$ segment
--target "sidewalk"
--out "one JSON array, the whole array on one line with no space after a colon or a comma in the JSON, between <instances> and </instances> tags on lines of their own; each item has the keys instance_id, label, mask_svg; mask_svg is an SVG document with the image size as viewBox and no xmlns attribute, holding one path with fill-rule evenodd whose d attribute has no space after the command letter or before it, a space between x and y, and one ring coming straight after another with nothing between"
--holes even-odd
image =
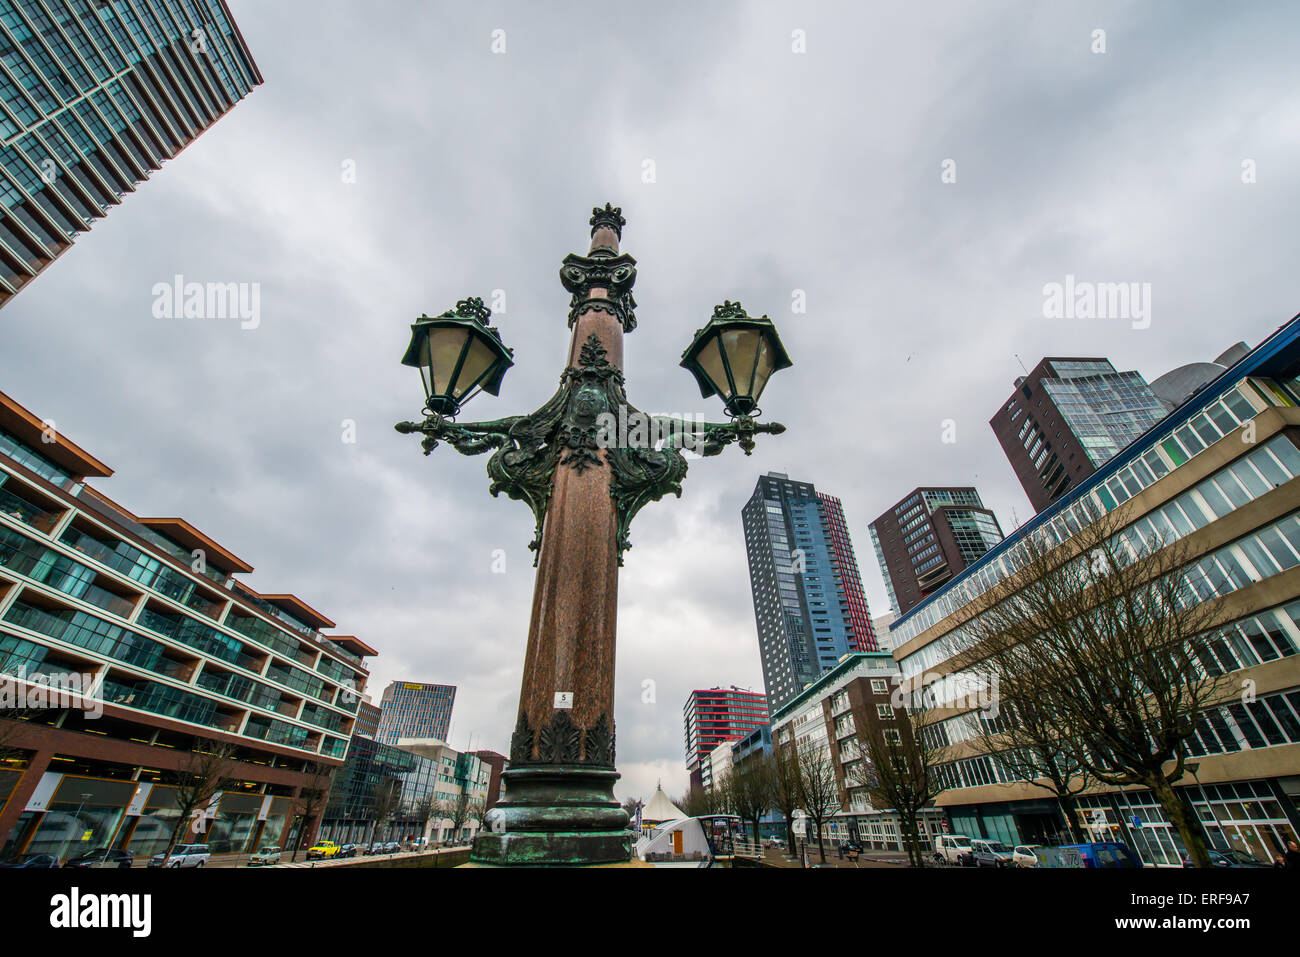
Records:
<instances>
[{"instance_id":1,"label":"sidewalk","mask_svg":"<svg viewBox=\"0 0 1300 957\"><path fill-rule=\"evenodd\" d=\"M857 862L841 859L837 851L827 847L826 866L838 868L887 868L908 866L906 856L900 852L870 851L862 853ZM781 849L769 848L764 851L763 860L766 865L779 867L802 868L801 859L790 857ZM818 848L814 845L808 848L809 865L820 865L821 860Z\"/></svg>"}]
</instances>

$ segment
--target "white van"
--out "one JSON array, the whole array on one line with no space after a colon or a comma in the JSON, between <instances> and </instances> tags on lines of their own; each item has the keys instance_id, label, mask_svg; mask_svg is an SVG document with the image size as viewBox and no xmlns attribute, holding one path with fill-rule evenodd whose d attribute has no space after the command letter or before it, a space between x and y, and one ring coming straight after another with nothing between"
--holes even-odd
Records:
<instances>
[{"instance_id":1,"label":"white van","mask_svg":"<svg viewBox=\"0 0 1300 957\"><path fill-rule=\"evenodd\" d=\"M169 858L165 853L155 854L150 860L149 867L190 868L201 868L208 862L210 855L208 845L192 845L178 844L173 850Z\"/></svg>"},{"instance_id":2,"label":"white van","mask_svg":"<svg viewBox=\"0 0 1300 957\"><path fill-rule=\"evenodd\" d=\"M936 861L947 864L964 864L971 863L973 851L971 839L963 835L941 835L935 839L934 856Z\"/></svg>"}]
</instances>

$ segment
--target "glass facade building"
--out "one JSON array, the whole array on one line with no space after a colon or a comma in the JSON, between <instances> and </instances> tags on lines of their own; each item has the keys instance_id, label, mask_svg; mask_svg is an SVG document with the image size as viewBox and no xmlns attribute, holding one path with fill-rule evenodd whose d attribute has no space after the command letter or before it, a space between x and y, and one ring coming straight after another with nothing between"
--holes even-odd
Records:
<instances>
[{"instance_id":1,"label":"glass facade building","mask_svg":"<svg viewBox=\"0 0 1300 957\"><path fill-rule=\"evenodd\" d=\"M873 546L893 608L899 614L905 613L1001 541L1004 536L994 513L984 507L977 491L971 487L917 488L870 524Z\"/></svg>"},{"instance_id":2,"label":"glass facade building","mask_svg":"<svg viewBox=\"0 0 1300 957\"><path fill-rule=\"evenodd\" d=\"M977 640L967 610L973 602L995 602L1011 594L1015 576L1031 562L1028 538L1047 549L1071 549L1075 535L1097 514L1123 513L1115 538L1121 558L1137 562L1152 542L1181 543L1190 564L1183 576L1188 600L1219 602L1208 652L1197 660L1202 670L1253 692L1212 703L1202 711L1185 755L1199 764L1198 775L1173 782L1196 812L1214 845L1269 863L1300 832L1300 577L1300 320L1296 316L964 571L894 623L889 634L905 683L924 682L937 707L955 711L930 729L951 754L935 770L946 789L935 801L948 815L951 832L1015 843L1049 842L1062 836L1066 823L1040 790L978 746L980 715L967 702L984 684L977 670L963 671L953 664ZM1093 840L1123 840L1150 866L1180 866L1185 849L1149 790L1119 790L1102 785L1079 797L1079 824Z\"/></svg>"},{"instance_id":3,"label":"glass facade building","mask_svg":"<svg viewBox=\"0 0 1300 957\"><path fill-rule=\"evenodd\" d=\"M478 821L467 819L456 834L452 819L439 816L463 798L465 802L486 801L493 767L476 753L455 751L440 741L404 741L400 747L379 742L355 735L344 765L335 777L319 836L340 844L415 840L423 837L433 841L470 838L478 831ZM379 821L377 803L384 789L391 787L399 794L395 805L385 821Z\"/></svg>"},{"instance_id":4,"label":"glass facade building","mask_svg":"<svg viewBox=\"0 0 1300 957\"><path fill-rule=\"evenodd\" d=\"M199 741L218 741L235 747L236 772L211 807L200 837L215 854L242 853L281 840L295 819L294 790L342 763L368 673L363 658L375 652L353 636L325 635L318 630L335 624L292 595L260 595L234 577L254 569L181 518L137 518L88 483L113 471L60 434L52 437L39 417L0 392L0 710L0 839L4 854L39 853L68 857L106 847L126 849L141 858L162 850L178 817L173 776Z\"/></svg>"},{"instance_id":5,"label":"glass facade building","mask_svg":"<svg viewBox=\"0 0 1300 957\"><path fill-rule=\"evenodd\" d=\"M394 681L385 688L380 703L381 712L376 739L387 744L395 744L402 738L432 738L447 741L456 691L456 686Z\"/></svg>"},{"instance_id":6,"label":"glass facade building","mask_svg":"<svg viewBox=\"0 0 1300 957\"><path fill-rule=\"evenodd\" d=\"M152 172L191 143L263 80L223 0L0 0L0 307Z\"/></svg>"},{"instance_id":7,"label":"glass facade building","mask_svg":"<svg viewBox=\"0 0 1300 957\"><path fill-rule=\"evenodd\" d=\"M719 688L696 690L691 693L683 709L687 769L691 772L700 771L710 754L719 744L743 739L756 729L767 725L769 720L768 699L762 694L733 687L729 689Z\"/></svg>"},{"instance_id":8,"label":"glass facade building","mask_svg":"<svg viewBox=\"0 0 1300 957\"><path fill-rule=\"evenodd\" d=\"M1035 509L1040 511L1121 451L1167 415L1167 409L1140 374L1134 371L1118 372L1106 358L1045 358L1027 375L1017 380L1016 391L990 423Z\"/></svg>"},{"instance_id":9,"label":"glass facade building","mask_svg":"<svg viewBox=\"0 0 1300 957\"><path fill-rule=\"evenodd\" d=\"M776 707L795 695L850 652L875 650L878 646L840 500L818 492L811 483L796 481L783 473L769 473L761 477L742 514L763 677L769 701Z\"/></svg>"}]
</instances>

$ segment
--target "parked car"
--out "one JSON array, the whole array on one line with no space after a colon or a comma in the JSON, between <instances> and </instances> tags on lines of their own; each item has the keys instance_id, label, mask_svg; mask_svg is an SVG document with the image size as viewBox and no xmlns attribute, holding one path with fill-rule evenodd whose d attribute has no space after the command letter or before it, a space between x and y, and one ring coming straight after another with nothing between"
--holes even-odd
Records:
<instances>
[{"instance_id":1,"label":"parked car","mask_svg":"<svg viewBox=\"0 0 1300 957\"><path fill-rule=\"evenodd\" d=\"M785 845L785 841L780 838L769 838L764 842L764 846L770 848L784 849Z\"/></svg>"},{"instance_id":2,"label":"parked car","mask_svg":"<svg viewBox=\"0 0 1300 957\"><path fill-rule=\"evenodd\" d=\"M974 839L971 843L971 851L974 862L977 866L999 868L1013 866L1013 852L1011 848L999 841L983 839Z\"/></svg>"},{"instance_id":3,"label":"parked car","mask_svg":"<svg viewBox=\"0 0 1300 957\"><path fill-rule=\"evenodd\" d=\"M1045 848L1040 844L1017 844L1011 850L1011 867L1030 867L1051 866L1043 863L1044 854L1040 856L1041 850L1056 850L1056 848Z\"/></svg>"},{"instance_id":4,"label":"parked car","mask_svg":"<svg viewBox=\"0 0 1300 957\"><path fill-rule=\"evenodd\" d=\"M188 845L182 844L175 847L170 856L163 853L152 855L148 867L189 868L201 868L207 863L210 857L210 852L207 845Z\"/></svg>"},{"instance_id":5,"label":"parked car","mask_svg":"<svg viewBox=\"0 0 1300 957\"><path fill-rule=\"evenodd\" d=\"M268 866L281 863L282 849L277 846L265 846L260 849L249 859L248 866Z\"/></svg>"},{"instance_id":6,"label":"parked car","mask_svg":"<svg viewBox=\"0 0 1300 957\"><path fill-rule=\"evenodd\" d=\"M339 845L332 841L325 840L318 842L306 850L306 860L327 859L337 856L340 849Z\"/></svg>"},{"instance_id":7,"label":"parked car","mask_svg":"<svg viewBox=\"0 0 1300 957\"><path fill-rule=\"evenodd\" d=\"M122 849L109 849L101 848L85 854L66 860L62 866L66 868L130 868L134 862L134 856L132 852Z\"/></svg>"},{"instance_id":8,"label":"parked car","mask_svg":"<svg viewBox=\"0 0 1300 957\"><path fill-rule=\"evenodd\" d=\"M935 839L934 854L935 860L945 864L968 865L973 863L973 855L970 838L964 835L941 835Z\"/></svg>"},{"instance_id":9,"label":"parked car","mask_svg":"<svg viewBox=\"0 0 1300 957\"><path fill-rule=\"evenodd\" d=\"M391 854L400 852L401 847L400 842L392 841L386 843L384 846L384 853Z\"/></svg>"},{"instance_id":10,"label":"parked car","mask_svg":"<svg viewBox=\"0 0 1300 957\"><path fill-rule=\"evenodd\" d=\"M1143 866L1139 858L1127 845L1117 842L1093 842L1082 844L1061 846L1063 851L1073 850L1077 852L1082 860L1082 868L1139 868Z\"/></svg>"},{"instance_id":11,"label":"parked car","mask_svg":"<svg viewBox=\"0 0 1300 957\"><path fill-rule=\"evenodd\" d=\"M1211 865L1216 868L1267 868L1273 866L1260 860L1245 852L1235 849L1219 850L1210 848L1209 853ZM1193 867L1188 855L1183 855L1183 867Z\"/></svg>"},{"instance_id":12,"label":"parked car","mask_svg":"<svg viewBox=\"0 0 1300 957\"><path fill-rule=\"evenodd\" d=\"M363 846L353 843L342 845L337 855L339 858L348 858L355 857L364 850Z\"/></svg>"},{"instance_id":13,"label":"parked car","mask_svg":"<svg viewBox=\"0 0 1300 957\"><path fill-rule=\"evenodd\" d=\"M12 869L17 868L53 868L58 866L57 858L49 854L29 853L0 860L0 868Z\"/></svg>"},{"instance_id":14,"label":"parked car","mask_svg":"<svg viewBox=\"0 0 1300 957\"><path fill-rule=\"evenodd\" d=\"M1040 862L1036 852L1040 845L1032 844L1014 846L1012 853L1012 865L1019 868L1038 867Z\"/></svg>"}]
</instances>

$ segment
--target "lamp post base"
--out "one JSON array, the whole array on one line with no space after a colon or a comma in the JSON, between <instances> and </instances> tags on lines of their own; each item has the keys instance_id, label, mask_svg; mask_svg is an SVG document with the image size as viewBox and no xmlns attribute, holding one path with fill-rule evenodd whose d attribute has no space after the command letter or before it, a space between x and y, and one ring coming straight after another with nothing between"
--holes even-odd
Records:
<instances>
[{"instance_id":1,"label":"lamp post base","mask_svg":"<svg viewBox=\"0 0 1300 957\"><path fill-rule=\"evenodd\" d=\"M619 777L618 772L577 765L556 765L541 767L514 767L502 774L507 797L487 814L488 832L476 837L470 859L475 864L514 866L579 866L628 862L632 856L633 835L627 830L628 816L613 796L613 786Z\"/></svg>"}]
</instances>

